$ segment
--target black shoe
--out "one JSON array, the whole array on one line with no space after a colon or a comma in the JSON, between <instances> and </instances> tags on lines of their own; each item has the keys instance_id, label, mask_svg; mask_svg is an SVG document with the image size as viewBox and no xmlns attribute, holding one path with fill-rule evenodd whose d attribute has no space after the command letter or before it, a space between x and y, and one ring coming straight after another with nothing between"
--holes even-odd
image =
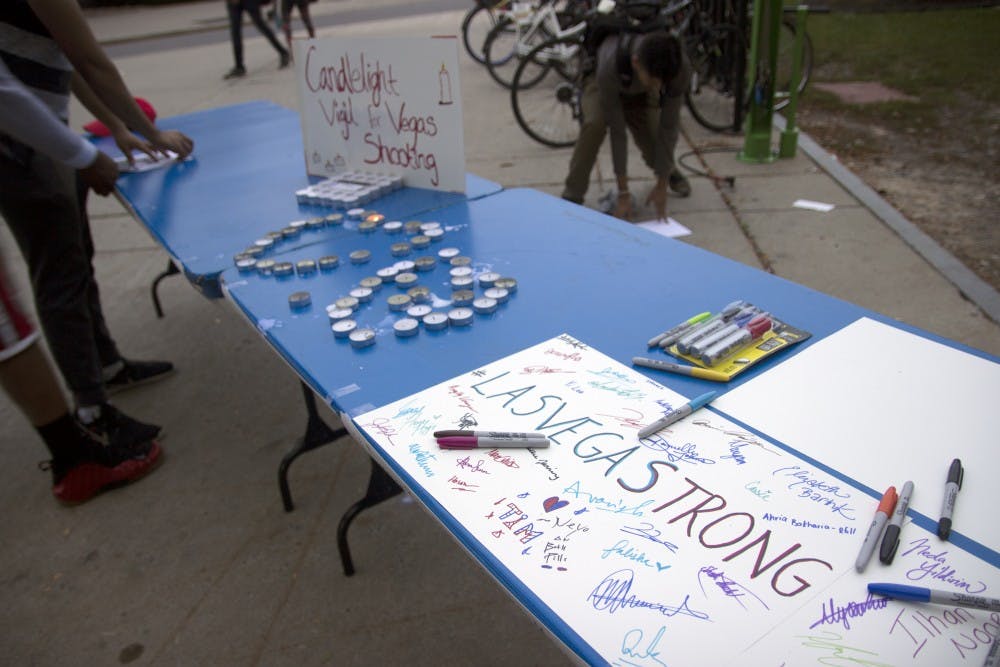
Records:
<instances>
[{"instance_id":1,"label":"black shoe","mask_svg":"<svg viewBox=\"0 0 1000 667\"><path fill-rule=\"evenodd\" d=\"M171 375L174 370L173 364L165 361L130 361L122 359L124 367L111 378L104 383L108 396L136 386L157 381Z\"/></svg>"},{"instance_id":2,"label":"black shoe","mask_svg":"<svg viewBox=\"0 0 1000 667\"><path fill-rule=\"evenodd\" d=\"M154 468L161 455L161 449L155 441L146 442L130 447L120 447L104 446L89 436L85 429L80 429L79 442L71 448L72 456L64 460L56 459L40 463L38 468L51 471L53 478L52 493L60 501L67 504L80 503L107 489L123 485L140 478Z\"/></svg>"},{"instance_id":3,"label":"black shoe","mask_svg":"<svg viewBox=\"0 0 1000 667\"><path fill-rule=\"evenodd\" d=\"M228 80L229 79L238 78L242 77L246 75L246 71L245 66L239 65L233 67L229 72L224 75L224 79Z\"/></svg>"},{"instance_id":4,"label":"black shoe","mask_svg":"<svg viewBox=\"0 0 1000 667\"><path fill-rule=\"evenodd\" d=\"M160 426L141 422L126 415L109 403L105 403L101 406L101 415L91 422L82 425L87 434L99 443L109 447L130 450L136 448L141 448L159 435L162 429Z\"/></svg>"},{"instance_id":5,"label":"black shoe","mask_svg":"<svg viewBox=\"0 0 1000 667\"><path fill-rule=\"evenodd\" d=\"M670 189L679 197L684 198L690 196L691 192L691 187L688 179L678 172L675 171L670 173L668 180Z\"/></svg>"},{"instance_id":6,"label":"black shoe","mask_svg":"<svg viewBox=\"0 0 1000 667\"><path fill-rule=\"evenodd\" d=\"M287 51L283 51L280 55L280 60L279 69L283 69L288 67L291 62L291 54Z\"/></svg>"}]
</instances>

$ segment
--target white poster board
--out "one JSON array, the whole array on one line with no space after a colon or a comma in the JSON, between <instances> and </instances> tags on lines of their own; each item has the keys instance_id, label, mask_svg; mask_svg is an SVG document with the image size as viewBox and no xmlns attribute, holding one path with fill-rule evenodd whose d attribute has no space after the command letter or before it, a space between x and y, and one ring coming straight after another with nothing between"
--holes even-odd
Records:
<instances>
[{"instance_id":1,"label":"white poster board","mask_svg":"<svg viewBox=\"0 0 1000 667\"><path fill-rule=\"evenodd\" d=\"M687 399L565 334L353 419L421 500L537 616L587 663L642 667L726 665L978 665L1000 629L1000 613L951 606L907 604L868 594L867 582L905 583L995 597L1000 578L996 567L910 522L905 523L897 556L890 566L874 557L862 575L853 566L877 501L851 482L840 479L722 417L711 406L641 441L636 431ZM551 440L549 448L439 450L432 432L449 428L541 432ZM854 475L865 463L855 460L841 472ZM931 570L952 574L928 579Z\"/></svg>"},{"instance_id":2,"label":"white poster board","mask_svg":"<svg viewBox=\"0 0 1000 667\"><path fill-rule=\"evenodd\" d=\"M465 174L462 111L459 83L457 38L451 37L371 37L357 38L335 37L295 41L295 64L307 173L325 177L351 168L402 176L406 186L460 192L465 190Z\"/></svg>"}]
</instances>

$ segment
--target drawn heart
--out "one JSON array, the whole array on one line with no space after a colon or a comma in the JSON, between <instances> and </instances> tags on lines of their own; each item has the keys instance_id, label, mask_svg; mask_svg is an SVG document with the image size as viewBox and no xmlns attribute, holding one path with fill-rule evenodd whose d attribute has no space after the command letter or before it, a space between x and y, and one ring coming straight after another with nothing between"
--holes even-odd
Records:
<instances>
[{"instance_id":1,"label":"drawn heart","mask_svg":"<svg viewBox=\"0 0 1000 667\"><path fill-rule=\"evenodd\" d=\"M543 502L543 506L546 512L546 513L557 510L568 505L568 501L564 500L560 500L556 495L552 497L548 498Z\"/></svg>"}]
</instances>

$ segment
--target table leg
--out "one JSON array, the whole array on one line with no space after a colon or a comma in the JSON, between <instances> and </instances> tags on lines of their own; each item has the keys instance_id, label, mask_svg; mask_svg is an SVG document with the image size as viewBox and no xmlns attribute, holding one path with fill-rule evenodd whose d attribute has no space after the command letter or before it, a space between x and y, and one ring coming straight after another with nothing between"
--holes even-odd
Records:
<instances>
[{"instance_id":1,"label":"table leg","mask_svg":"<svg viewBox=\"0 0 1000 667\"><path fill-rule=\"evenodd\" d=\"M402 492L401 487L372 459L369 482L365 496L349 508L342 517L338 527L337 534L338 547L345 576L352 576L355 571L347 540L347 531L352 521L364 510L374 506Z\"/></svg>"},{"instance_id":2,"label":"table leg","mask_svg":"<svg viewBox=\"0 0 1000 667\"><path fill-rule=\"evenodd\" d=\"M284 456L279 467L279 486L285 511L290 513L294 508L287 477L288 470L292 462L302 454L330 443L348 434L345 428L331 429L319 416L313 392L305 383L300 381L302 388L307 411L307 424L305 433L297 445Z\"/></svg>"},{"instance_id":3,"label":"table leg","mask_svg":"<svg viewBox=\"0 0 1000 667\"><path fill-rule=\"evenodd\" d=\"M160 303L157 290L160 282L167 277L180 273L176 266L172 261L168 260L168 266L166 270L158 275L154 280L151 286L151 294L156 314L158 318L163 318L164 314Z\"/></svg>"}]
</instances>

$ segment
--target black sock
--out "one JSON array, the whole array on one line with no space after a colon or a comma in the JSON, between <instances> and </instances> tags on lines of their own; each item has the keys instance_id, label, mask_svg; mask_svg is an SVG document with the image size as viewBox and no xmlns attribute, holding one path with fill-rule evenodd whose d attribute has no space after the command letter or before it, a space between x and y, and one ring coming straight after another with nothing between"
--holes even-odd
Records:
<instances>
[{"instance_id":1,"label":"black sock","mask_svg":"<svg viewBox=\"0 0 1000 667\"><path fill-rule=\"evenodd\" d=\"M54 460L59 461L74 461L81 452L81 443L84 437L78 425L69 413L65 414L54 421L35 428L44 441Z\"/></svg>"}]
</instances>

